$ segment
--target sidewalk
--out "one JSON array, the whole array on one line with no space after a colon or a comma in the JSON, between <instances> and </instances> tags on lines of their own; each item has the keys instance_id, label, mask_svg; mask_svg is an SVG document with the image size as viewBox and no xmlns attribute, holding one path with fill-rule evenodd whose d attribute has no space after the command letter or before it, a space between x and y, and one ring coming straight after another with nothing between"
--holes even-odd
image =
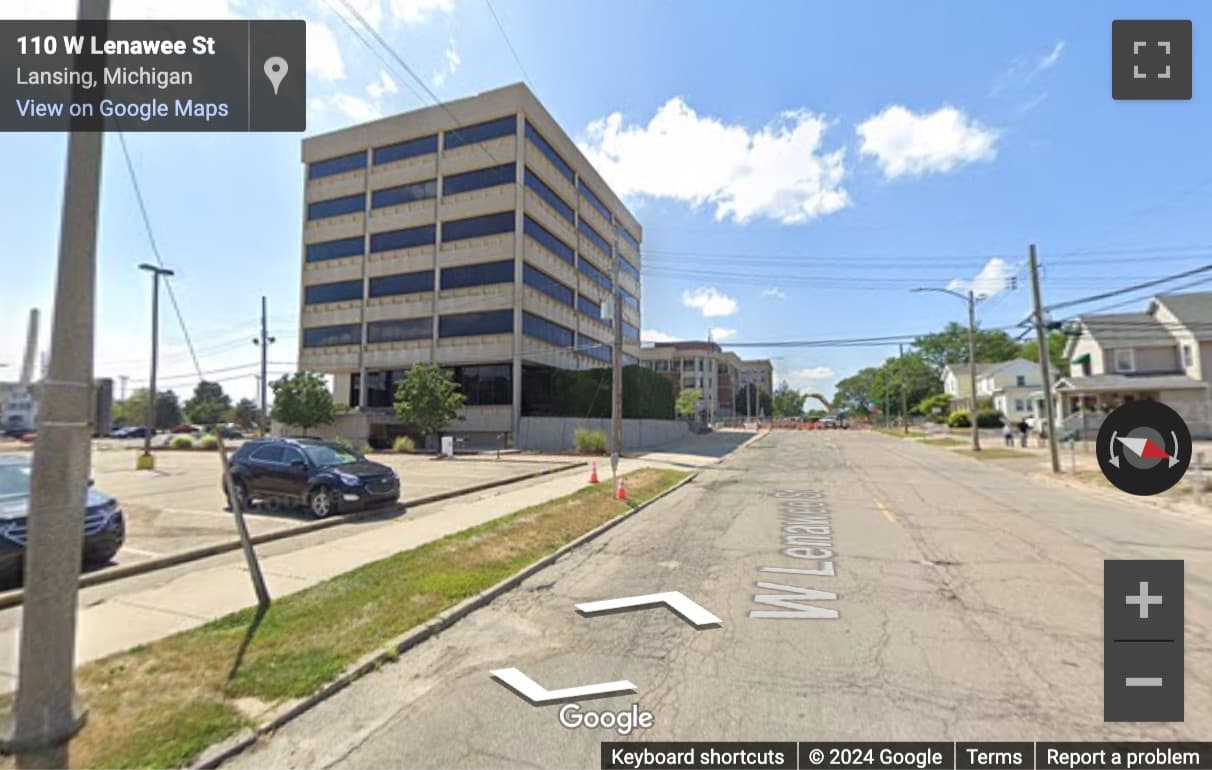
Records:
<instances>
[{"instance_id":1,"label":"sidewalk","mask_svg":"<svg viewBox=\"0 0 1212 770\"><path fill-rule=\"evenodd\" d=\"M578 468L517 488L504 488L414 508L401 517L329 529L320 542L262 557L260 564L273 598L295 593L363 565L543 502L576 492L587 484L588 469ZM247 568L237 553L196 562L149 587L148 580L126 580L80 590L76 659L78 665L180 632L256 604ZM620 474L646 467L681 467L716 463L725 454L716 450L716 443L730 451L742 442L734 437L691 449L707 449L699 454L651 452L639 458L625 458L619 463ZM15 689L20 641L20 606L0 612L0 650L0 693ZM605 484L610 484L609 460L599 461L599 475Z\"/></svg>"}]
</instances>

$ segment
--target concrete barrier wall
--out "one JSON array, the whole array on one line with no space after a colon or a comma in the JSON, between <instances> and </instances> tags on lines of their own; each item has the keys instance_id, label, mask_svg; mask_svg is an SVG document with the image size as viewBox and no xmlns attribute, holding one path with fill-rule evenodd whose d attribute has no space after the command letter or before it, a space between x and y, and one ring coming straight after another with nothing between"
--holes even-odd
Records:
<instances>
[{"instance_id":1,"label":"concrete barrier wall","mask_svg":"<svg viewBox=\"0 0 1212 770\"><path fill-rule=\"evenodd\" d=\"M579 428L604 431L608 437L610 433L610 419L553 418L549 417L522 417L520 423L520 430L515 444L518 449L540 451L566 451L575 449L574 432ZM630 419L623 422L623 440L625 450L650 449L673 443L690 435L689 425L686 421L670 420Z\"/></svg>"}]
</instances>

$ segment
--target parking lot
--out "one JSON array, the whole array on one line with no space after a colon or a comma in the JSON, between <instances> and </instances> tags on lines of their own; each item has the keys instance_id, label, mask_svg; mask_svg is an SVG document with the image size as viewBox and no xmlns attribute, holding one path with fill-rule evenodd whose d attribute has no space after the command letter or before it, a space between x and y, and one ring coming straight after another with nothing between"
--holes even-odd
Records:
<instances>
[{"instance_id":1,"label":"parking lot","mask_svg":"<svg viewBox=\"0 0 1212 770\"><path fill-rule=\"evenodd\" d=\"M138 471L134 467L142 441L122 441L103 439L94 442L92 475L97 489L118 499L127 517L127 542L114 561L115 565L126 565L233 540L237 532L221 488L219 459L214 452L157 450L155 471ZM499 461L489 456L470 456L439 460L428 455L375 454L369 458L393 467L401 476L402 502L490 482L508 480L561 466L563 459L504 455ZM315 520L304 510L273 510L257 507L245 515L251 535L282 531ZM381 516L403 515L398 509L388 509Z\"/></svg>"}]
</instances>

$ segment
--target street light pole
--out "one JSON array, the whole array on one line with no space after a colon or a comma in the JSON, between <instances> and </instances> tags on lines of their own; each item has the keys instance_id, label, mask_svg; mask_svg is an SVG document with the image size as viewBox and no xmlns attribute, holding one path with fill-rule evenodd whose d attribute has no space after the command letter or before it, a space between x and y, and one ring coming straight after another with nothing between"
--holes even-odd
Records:
<instances>
[{"instance_id":1,"label":"street light pole","mask_svg":"<svg viewBox=\"0 0 1212 770\"><path fill-rule=\"evenodd\" d=\"M933 287L920 287L910 290L915 293L922 292L933 292L947 294L958 298L967 304L968 316L968 352L971 405L969 417L971 432L972 451L980 452L979 433L977 421L976 364L975 355L975 303L979 299L971 289L965 294L953 290Z\"/></svg>"},{"instance_id":2,"label":"street light pole","mask_svg":"<svg viewBox=\"0 0 1212 770\"><path fill-rule=\"evenodd\" d=\"M144 451L137 461L137 470L154 470L154 458L151 452L151 437L155 430L157 358L158 354L158 299L160 278L174 275L174 271L147 263L141 263L138 268L152 273L152 288L151 353L148 402L146 414Z\"/></svg>"},{"instance_id":3,"label":"street light pole","mask_svg":"<svg viewBox=\"0 0 1212 770\"><path fill-rule=\"evenodd\" d=\"M268 345L277 341L274 337L267 336L267 310L266 297L262 295L260 337L253 340L253 344L260 346L261 354L261 372L258 385L260 404L260 432L262 436L268 434L267 378L267 363Z\"/></svg>"}]
</instances>

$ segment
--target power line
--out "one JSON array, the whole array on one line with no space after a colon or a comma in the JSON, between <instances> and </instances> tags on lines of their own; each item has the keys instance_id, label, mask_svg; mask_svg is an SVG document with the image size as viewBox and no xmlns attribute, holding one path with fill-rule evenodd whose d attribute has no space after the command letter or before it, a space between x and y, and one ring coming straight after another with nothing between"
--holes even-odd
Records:
<instances>
[{"instance_id":1,"label":"power line","mask_svg":"<svg viewBox=\"0 0 1212 770\"><path fill-rule=\"evenodd\" d=\"M519 57L490 0L485 0L486 5L501 34L526 82L533 83Z\"/></svg>"},{"instance_id":2,"label":"power line","mask_svg":"<svg viewBox=\"0 0 1212 770\"><path fill-rule=\"evenodd\" d=\"M1098 294L1054 304L1044 307L1043 310L1050 311L1072 306L1089 303L1150 287L1198 274L1212 271L1212 263L1198 268L1110 291Z\"/></svg>"},{"instance_id":3,"label":"power line","mask_svg":"<svg viewBox=\"0 0 1212 770\"><path fill-rule=\"evenodd\" d=\"M389 70L395 71L396 67L389 62L380 52L375 49L372 45L349 21L331 2L325 0L326 3L337 17L341 20L345 27ZM406 79L402 79L403 85L423 104L425 99Z\"/></svg>"}]
</instances>

